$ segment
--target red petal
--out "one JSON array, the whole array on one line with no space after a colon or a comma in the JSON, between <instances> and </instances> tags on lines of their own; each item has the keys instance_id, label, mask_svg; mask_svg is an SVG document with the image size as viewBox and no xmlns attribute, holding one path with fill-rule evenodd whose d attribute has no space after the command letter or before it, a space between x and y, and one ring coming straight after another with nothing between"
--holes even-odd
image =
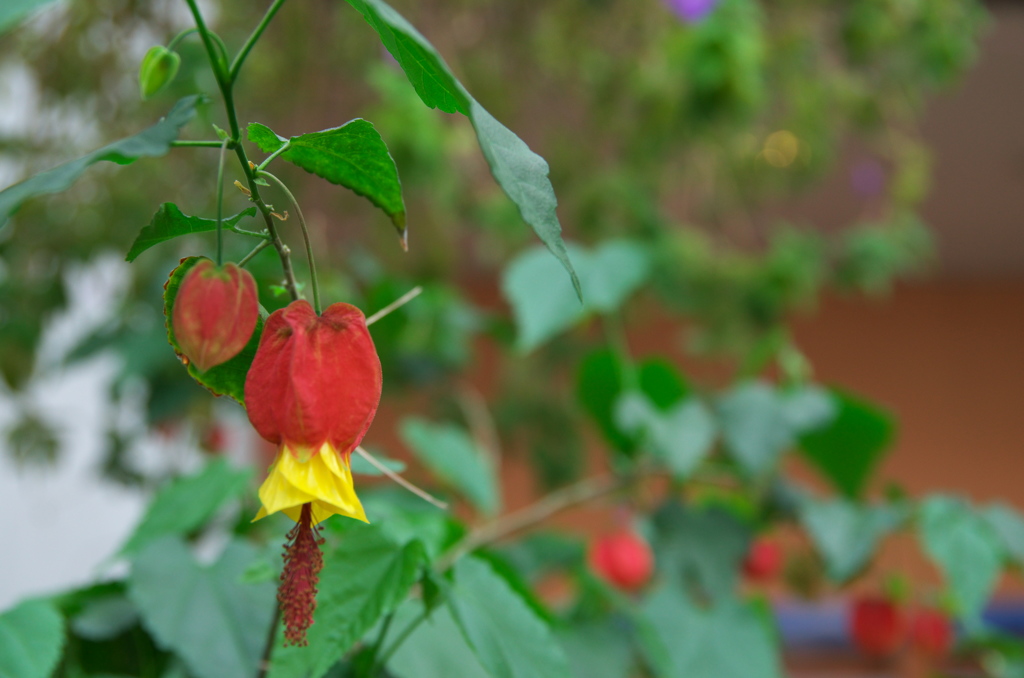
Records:
<instances>
[{"instance_id":1,"label":"red petal","mask_svg":"<svg viewBox=\"0 0 1024 678\"><path fill-rule=\"evenodd\" d=\"M333 304L318 318L309 303L299 300L272 314L267 320L258 350L246 379L245 400L250 421L263 438L273 443L316 449L327 441L342 454L348 454L361 441L372 421L380 399L382 384L381 366L362 312L349 304Z\"/></svg>"}]
</instances>

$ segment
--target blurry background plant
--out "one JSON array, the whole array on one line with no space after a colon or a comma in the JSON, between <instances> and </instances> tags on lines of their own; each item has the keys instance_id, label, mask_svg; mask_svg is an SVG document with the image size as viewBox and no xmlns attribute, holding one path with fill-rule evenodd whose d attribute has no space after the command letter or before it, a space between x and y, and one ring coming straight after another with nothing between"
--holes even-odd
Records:
<instances>
[{"instance_id":1,"label":"blurry background plant","mask_svg":"<svg viewBox=\"0 0 1024 678\"><path fill-rule=\"evenodd\" d=\"M260 118L286 137L366 117L379 129L399 167L410 227L408 255L373 206L284 165L278 172L297 191L320 254L322 295L374 312L418 283L425 294L372 328L385 373L384 409L367 442L412 464L417 477L461 502L450 516L384 484L364 493L371 528L330 520L320 606L307 651L275 649L270 675L511 676L630 676L769 677L781 673L780 643L765 590L817 598L856 581L888 535L912 531L944 577L942 614L959 620L961 651L993 676L1017 676L1024 666L1024 646L986 626L979 617L1002 569L1024 558L1024 518L1005 506L977 506L954 497L874 493L874 472L895 435L893 416L861 396L818 384L789 327L794 313L811 309L825 290L873 294L925 269L934 255L930 232L916 211L929 188L930 156L917 128L924 101L970 67L986 15L974 0L816 2L555 0L543 6L489 0L394 3L434 43L470 92L547 158L585 302L580 305L560 264L538 244L489 175L465 120L426 109L362 18L343 2L291 0L253 53L236 93L244 122ZM61 454L52 416L42 417L20 393L68 365L110 351L121 358L110 401L142 403L147 427L131 427L113 416L102 474L112 482L161 488L120 555L131 575L16 608L0 617L0 675L40 676L59 661L59 675L246 676L257 670L272 612L278 526L250 525L252 473L214 458L188 477L172 480L138 462L138 450L157 432L201 431L199 445L210 454L223 449L223 407L189 379L165 341L161 286L181 256L212 248L209 236L182 239L138 256L107 320L57 361L39 355L41 332L66 307L65 273L127 248L161 202L174 202L191 214L214 215L215 150L182 150L126 169L96 167L64 195L31 201L0 232L0 372L22 416L8 429L6 449L21 463L52 464ZM176 77L159 93L137 80L146 52L192 24L180 1L99 0L61 4L13 30L17 9L1 11L0 72L12 121L1 141L3 186L135 131L187 94L217 92L198 39L181 39ZM870 653L890 663L911 637L935 670L952 644L939 621L903 622L902 602L878 595L850 607L850 636ZM862 212L840 228L777 218L778 205L817 186L850 146L864 152L850 179ZM542 529L548 517L584 502L604 502L629 516L630 530L595 535L602 562L617 562L615 534L630 534L625 576L588 560L583 535ZM212 0L203 9L227 45L240 46L264 7ZM674 355L632 355L629 344L666 322L686 330L689 376ZM268 311L285 305L277 258L265 251L249 263ZM820 474L816 491L784 472L783 456L793 451ZM197 566L184 540L209 545L212 534L228 544L214 566ZM202 106L190 136L204 139L221 114L217 104ZM507 493L522 495L525 482L547 497L507 514ZM2 651L21 641L39 653L9 670ZM897 620L884 638L880 624L857 621L871 614ZM760 533L785 532L781 555ZM229 194L225 214L244 208L244 198ZM653 549L654 573L633 560ZM248 247L228 239L229 256L240 258ZM922 589L912 606L933 610ZM213 610L204 592L221 592Z\"/></svg>"}]
</instances>

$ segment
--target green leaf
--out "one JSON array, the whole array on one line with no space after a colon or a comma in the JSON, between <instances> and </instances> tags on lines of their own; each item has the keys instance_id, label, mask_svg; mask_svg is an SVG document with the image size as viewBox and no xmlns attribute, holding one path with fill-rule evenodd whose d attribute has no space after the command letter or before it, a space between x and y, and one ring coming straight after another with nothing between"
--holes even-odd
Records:
<instances>
[{"instance_id":1,"label":"green leaf","mask_svg":"<svg viewBox=\"0 0 1024 678\"><path fill-rule=\"evenodd\" d=\"M132 262L144 251L156 245L177 237L196 233L216 231L217 220L184 215L174 203L163 203L148 225L142 228L126 256L126 261ZM234 230L238 222L245 217L255 217L256 207L250 207L237 214L223 219L224 229ZM260 235L255 232L250 235Z\"/></svg>"},{"instance_id":2,"label":"green leaf","mask_svg":"<svg viewBox=\"0 0 1024 678\"><path fill-rule=\"evenodd\" d=\"M499 122L471 96L455 78L435 48L393 8L382 0L347 0L352 7L359 11L378 34L384 46L398 62L426 106L450 113L458 112L468 116L476 131L478 142L495 179L519 210L522 216L569 274L578 299L583 300L583 292L568 251L561 237L561 227L556 214L557 201L548 176L549 168L545 160L535 153L518 137Z\"/></svg>"},{"instance_id":3,"label":"green leaf","mask_svg":"<svg viewBox=\"0 0 1024 678\"><path fill-rule=\"evenodd\" d=\"M782 674L776 640L771 629L753 605L729 597L708 609L702 609L693 604L678 586L667 586L656 591L645 601L643 612L653 632L647 639L658 646L645 648L646 652L667 658L668 671L659 678L779 678Z\"/></svg>"},{"instance_id":4,"label":"green leaf","mask_svg":"<svg viewBox=\"0 0 1024 678\"><path fill-rule=\"evenodd\" d=\"M598 622L574 625L560 630L556 634L571 666L571 676L575 678L619 678L632 675L630 670L633 663L632 649L628 637L608 620L602 623Z\"/></svg>"},{"instance_id":5,"label":"green leaf","mask_svg":"<svg viewBox=\"0 0 1024 678\"><path fill-rule=\"evenodd\" d=\"M575 324L590 313L608 314L616 312L626 299L646 281L650 270L650 262L647 250L638 244L622 240L610 240L591 251L570 243L567 247L577 267L585 299L581 304L556 263L539 247L531 248L519 254L505 269L502 276L502 290L512 308L518 331L518 347L525 352L533 349Z\"/></svg>"},{"instance_id":6,"label":"green leaf","mask_svg":"<svg viewBox=\"0 0 1024 678\"><path fill-rule=\"evenodd\" d=\"M54 1L52 0L5 0L0 5L0 33L4 32L18 24L25 19L32 13Z\"/></svg>"},{"instance_id":7,"label":"green leaf","mask_svg":"<svg viewBox=\"0 0 1024 678\"><path fill-rule=\"evenodd\" d=\"M764 474L775 468L782 453L794 443L794 428L784 403L774 388L764 382L748 382L735 387L721 398L719 405L719 416L724 440L728 449L743 469L752 476Z\"/></svg>"},{"instance_id":8,"label":"green leaf","mask_svg":"<svg viewBox=\"0 0 1024 678\"><path fill-rule=\"evenodd\" d=\"M417 539L402 546L388 538L376 527L354 523L347 526L337 547L325 554L320 579L315 622L308 632L309 646L303 647L277 645L271 659L270 678L320 678L385 615L395 610L404 599L417 579L424 557L422 544Z\"/></svg>"},{"instance_id":9,"label":"green leaf","mask_svg":"<svg viewBox=\"0 0 1024 678\"><path fill-rule=\"evenodd\" d=\"M388 673L400 678L489 678L489 674L482 666L460 632L447 606L442 606L432 612L428 618L419 623L414 632L398 648L387 665ZM392 629L405 629L422 614L422 606L413 601L409 601L399 609L392 624Z\"/></svg>"},{"instance_id":10,"label":"green leaf","mask_svg":"<svg viewBox=\"0 0 1024 678\"><path fill-rule=\"evenodd\" d=\"M904 512L892 506L863 506L844 499L828 500L805 500L800 507L800 519L811 537L824 561L829 577L838 583L844 583L859 573L870 561L885 536L896 530L905 518Z\"/></svg>"},{"instance_id":11,"label":"green leaf","mask_svg":"<svg viewBox=\"0 0 1024 678\"><path fill-rule=\"evenodd\" d=\"M1019 564L1024 564L1024 516L1008 505L1002 503L998 503L988 507L982 514L985 519L999 537L1007 553Z\"/></svg>"},{"instance_id":12,"label":"green leaf","mask_svg":"<svg viewBox=\"0 0 1024 678\"><path fill-rule=\"evenodd\" d=\"M244 389L246 376L254 358L262 333L266 312L261 308L256 327L246 346L235 357L204 372L200 371L191 362L187 367L188 373L200 384L217 396L226 395L244 406ZM184 276L203 257L187 257L171 273L164 287L164 310L168 341L177 354L181 357L182 353L176 341L170 319L173 314L174 302Z\"/></svg>"},{"instance_id":13,"label":"green leaf","mask_svg":"<svg viewBox=\"0 0 1024 678\"><path fill-rule=\"evenodd\" d=\"M368 199L389 216L404 244L406 236L406 214L400 181L395 163L379 133L370 122L357 118L339 127L284 139L261 123L250 123L247 129L249 140L258 145L263 152L274 153L287 143L288 147L280 157L334 184L342 186Z\"/></svg>"},{"instance_id":14,"label":"green leaf","mask_svg":"<svg viewBox=\"0 0 1024 678\"><path fill-rule=\"evenodd\" d=\"M71 628L76 636L93 641L103 641L115 638L135 625L139 619L138 611L132 603L124 594L118 593L88 601L80 613L71 620Z\"/></svg>"},{"instance_id":15,"label":"green leaf","mask_svg":"<svg viewBox=\"0 0 1024 678\"><path fill-rule=\"evenodd\" d=\"M950 596L958 614L969 624L976 622L991 594L1000 574L1005 553L998 536L983 516L976 512L963 500L951 496L936 495L926 499L920 507L919 534L925 550L943 572Z\"/></svg>"},{"instance_id":16,"label":"green leaf","mask_svg":"<svg viewBox=\"0 0 1024 678\"><path fill-rule=\"evenodd\" d=\"M48 678L56 667L61 654L64 641L63 619L51 602L39 600L31 600L24 602L0 615L0 675L4 678Z\"/></svg>"},{"instance_id":17,"label":"green leaf","mask_svg":"<svg viewBox=\"0 0 1024 678\"><path fill-rule=\"evenodd\" d=\"M838 408L832 394L827 390L817 385L806 385L783 391L779 395L784 412L795 433L799 433L821 429L835 420Z\"/></svg>"},{"instance_id":18,"label":"green leaf","mask_svg":"<svg viewBox=\"0 0 1024 678\"><path fill-rule=\"evenodd\" d=\"M700 399L693 397L665 412L659 411L644 394L636 392L626 392L616 405L616 421L623 430L638 435L655 456L665 463L677 479L686 479L712 451L717 434L717 424L712 414Z\"/></svg>"},{"instance_id":19,"label":"green leaf","mask_svg":"<svg viewBox=\"0 0 1024 678\"><path fill-rule=\"evenodd\" d=\"M799 438L799 447L804 457L843 495L852 499L861 497L874 470L887 453L894 436L895 424L893 417L887 412L865 401L843 392L831 390L836 413L831 422L821 428L804 432Z\"/></svg>"},{"instance_id":20,"label":"green leaf","mask_svg":"<svg viewBox=\"0 0 1024 678\"><path fill-rule=\"evenodd\" d=\"M217 459L195 474L176 479L161 488L150 504L143 518L121 550L121 554L133 554L154 540L169 535L186 535L202 527L226 503L240 496L249 489L253 474L251 469L235 469L224 459Z\"/></svg>"},{"instance_id":21,"label":"green leaf","mask_svg":"<svg viewBox=\"0 0 1024 678\"><path fill-rule=\"evenodd\" d=\"M476 558L468 557L458 562L454 569L454 581L447 601L455 620L479 661L493 678L564 678L569 672L567 661L549 629L512 590L506 582L494 572L488 564Z\"/></svg>"},{"instance_id":22,"label":"green leaf","mask_svg":"<svg viewBox=\"0 0 1024 678\"><path fill-rule=\"evenodd\" d=\"M653 517L655 532L654 546L659 570L671 581L685 583L689 589L699 590L704 597L713 601L731 596L735 588L740 565L747 551L752 535L750 528L739 520L735 515L720 507L690 508L672 500L661 507Z\"/></svg>"},{"instance_id":23,"label":"green leaf","mask_svg":"<svg viewBox=\"0 0 1024 678\"><path fill-rule=\"evenodd\" d=\"M258 552L245 542L234 540L229 543L216 563L204 568L196 562L185 543L176 537L165 537L147 545L134 559L129 584L129 595L138 608L145 626L161 646L182 658L196 678L250 678L256 674L264 643L274 615L275 587L273 583L244 584L241 579L251 563L259 558Z\"/></svg>"},{"instance_id":24,"label":"green leaf","mask_svg":"<svg viewBox=\"0 0 1024 678\"><path fill-rule=\"evenodd\" d=\"M165 154L177 138L179 131L195 114L195 107L200 100L199 96L189 96L178 101L169 113L156 124L140 133L105 146L87 155L36 175L0 192L0 229L5 224L9 217L15 213L25 201L40 195L57 193L70 188L86 169L97 162L106 161L127 165L142 157L157 157Z\"/></svg>"},{"instance_id":25,"label":"green leaf","mask_svg":"<svg viewBox=\"0 0 1024 678\"><path fill-rule=\"evenodd\" d=\"M403 420L400 426L400 434L403 440L422 462L428 466L436 475L462 494L481 511L489 515L495 515L501 506L500 490L496 478L496 472L488 455L477 447L473 440L463 429L451 424L434 424L422 419L413 417Z\"/></svg>"}]
</instances>

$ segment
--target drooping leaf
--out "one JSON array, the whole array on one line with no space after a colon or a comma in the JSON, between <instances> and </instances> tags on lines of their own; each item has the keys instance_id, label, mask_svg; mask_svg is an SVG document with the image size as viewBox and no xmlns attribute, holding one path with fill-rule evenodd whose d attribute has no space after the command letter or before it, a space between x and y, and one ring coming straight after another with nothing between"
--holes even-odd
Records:
<instances>
[{"instance_id":1,"label":"drooping leaf","mask_svg":"<svg viewBox=\"0 0 1024 678\"><path fill-rule=\"evenodd\" d=\"M717 600L729 597L735 589L740 565L745 555L752 536L750 528L729 511L717 506L703 508L687 507L673 500L661 507L653 517L655 532L654 544L657 569L667 580L685 583L689 589L700 591L702 596L710 600Z\"/></svg>"},{"instance_id":2,"label":"drooping leaf","mask_svg":"<svg viewBox=\"0 0 1024 678\"><path fill-rule=\"evenodd\" d=\"M54 1L52 0L5 0L0 6L0 34L15 26L25 19L32 13Z\"/></svg>"},{"instance_id":3,"label":"drooping leaf","mask_svg":"<svg viewBox=\"0 0 1024 678\"><path fill-rule=\"evenodd\" d=\"M226 395L244 406L244 389L246 376L254 358L262 334L266 313L261 307L256 327L248 343L235 357L204 372L198 370L195 365L190 363L187 368L190 375L200 384L218 396ZM183 278L192 267L202 259L201 257L186 257L171 273L164 287L164 309L168 341L177 354L181 356L181 351L175 339L172 324L169 319L173 316L173 305Z\"/></svg>"},{"instance_id":4,"label":"drooping leaf","mask_svg":"<svg viewBox=\"0 0 1024 678\"><path fill-rule=\"evenodd\" d=\"M226 503L238 497L249 488L253 476L252 469L235 469L222 457L209 463L200 472L173 480L159 491L151 502L144 516L122 549L122 554L133 554L150 542L168 535L185 535L200 528Z\"/></svg>"},{"instance_id":5,"label":"drooping leaf","mask_svg":"<svg viewBox=\"0 0 1024 678\"><path fill-rule=\"evenodd\" d=\"M428 466L435 474L462 494L480 510L490 515L495 514L501 506L500 490L496 478L496 472L488 455L478 448L470 436L462 429L452 424L434 424L419 418L407 418L401 423L400 433L403 440L424 464Z\"/></svg>"},{"instance_id":6,"label":"drooping leaf","mask_svg":"<svg viewBox=\"0 0 1024 678\"><path fill-rule=\"evenodd\" d=\"M953 603L958 614L969 624L974 624L987 602L998 579L1005 553L999 538L987 521L962 500L951 496L936 495L928 498L920 505L919 534L925 550L942 571Z\"/></svg>"},{"instance_id":7,"label":"drooping leaf","mask_svg":"<svg viewBox=\"0 0 1024 678\"><path fill-rule=\"evenodd\" d=\"M56 667L61 654L64 641L63 619L52 603L41 600L30 600L22 603L0 615L0 675L4 678L48 678Z\"/></svg>"},{"instance_id":8,"label":"drooping leaf","mask_svg":"<svg viewBox=\"0 0 1024 678\"><path fill-rule=\"evenodd\" d=\"M869 563L884 537L896 529L905 518L904 512L894 506L872 506L860 505L844 499L824 500L807 499L800 506L800 519L810 535L824 561L829 577L838 583L844 583L857 574Z\"/></svg>"},{"instance_id":9,"label":"drooping leaf","mask_svg":"<svg viewBox=\"0 0 1024 678\"><path fill-rule=\"evenodd\" d=\"M799 447L802 453L840 493L852 499L861 497L874 470L887 453L895 431L895 422L889 413L861 399L840 391L832 390L831 394L836 408L835 417L823 427L803 432L799 438Z\"/></svg>"},{"instance_id":10,"label":"drooping leaf","mask_svg":"<svg viewBox=\"0 0 1024 678\"><path fill-rule=\"evenodd\" d=\"M641 437L643 443L652 453L666 464L676 478L686 479L712 450L717 434L718 427L713 415L700 399L694 397L676 405L667 412L659 411L644 394L636 392L626 392L616 405L616 421L622 429Z\"/></svg>"},{"instance_id":11,"label":"drooping leaf","mask_svg":"<svg viewBox=\"0 0 1024 678\"><path fill-rule=\"evenodd\" d=\"M775 467L782 453L794 443L794 428L782 400L774 388L764 382L749 382L738 385L723 396L719 403L719 414L723 437L727 448L743 469L750 475L762 475Z\"/></svg>"},{"instance_id":12,"label":"drooping leaf","mask_svg":"<svg viewBox=\"0 0 1024 678\"><path fill-rule=\"evenodd\" d=\"M493 678L564 678L569 671L565 656L550 630L512 590L506 582L494 572L488 564L474 557L467 557L457 563L454 569L455 579L448 597L448 604L456 622L480 663Z\"/></svg>"},{"instance_id":13,"label":"drooping leaf","mask_svg":"<svg viewBox=\"0 0 1024 678\"><path fill-rule=\"evenodd\" d=\"M142 228L126 256L126 261L132 262L144 251L156 245L177 237L197 233L215 231L217 222L213 219L184 215L177 206L171 203L163 203L148 225ZM235 215L223 219L223 227L234 231L237 224L242 218L256 216L256 207L250 207Z\"/></svg>"},{"instance_id":14,"label":"drooping leaf","mask_svg":"<svg viewBox=\"0 0 1024 678\"><path fill-rule=\"evenodd\" d=\"M288 147L280 157L334 184L342 186L366 198L388 215L404 243L406 231L406 212L397 168L383 139L370 122L357 118L339 127L284 139L261 123L250 123L247 130L249 139L267 153L273 153L288 142Z\"/></svg>"},{"instance_id":15,"label":"drooping leaf","mask_svg":"<svg viewBox=\"0 0 1024 678\"><path fill-rule=\"evenodd\" d=\"M273 617L275 602L275 586L272 582L242 583L241 579L250 565L259 558L258 552L245 542L234 540L229 543L216 563L205 567L196 562L185 543L176 537L164 537L145 546L134 559L129 584L129 596L137 606L145 626L161 646L182 658L196 678L250 678L254 676Z\"/></svg>"},{"instance_id":16,"label":"drooping leaf","mask_svg":"<svg viewBox=\"0 0 1024 678\"><path fill-rule=\"evenodd\" d=\"M432 612L399 647L387 665L388 673L400 678L488 678L490 674L484 669L460 632L447 606L442 606ZM422 606L411 601L400 608L392 624L393 629L404 629L422 614Z\"/></svg>"},{"instance_id":17,"label":"drooping leaf","mask_svg":"<svg viewBox=\"0 0 1024 678\"><path fill-rule=\"evenodd\" d=\"M698 608L677 585L668 585L654 592L644 603L643 613L654 633L645 636L644 650L656 662L667 660L667 673L659 673L659 678L778 678L782 675L777 645L772 631L753 605L729 597L706 609Z\"/></svg>"},{"instance_id":18,"label":"drooping leaf","mask_svg":"<svg viewBox=\"0 0 1024 678\"><path fill-rule=\"evenodd\" d=\"M584 304L580 303L558 266L540 247L531 248L521 253L507 266L502 275L502 289L513 310L518 332L517 343L522 352L532 350L592 313L606 314L615 312L629 296L646 281L649 271L649 258L645 249L629 241L611 240L591 251L571 243L566 246L577 268L584 295Z\"/></svg>"},{"instance_id":19,"label":"drooping leaf","mask_svg":"<svg viewBox=\"0 0 1024 678\"><path fill-rule=\"evenodd\" d=\"M561 235L561 227L556 214L557 201L548 176L549 168L545 160L535 153L518 137L499 122L475 100L455 78L436 49L392 7L382 0L347 0L365 19L378 34L384 46L398 62L426 106L450 113L458 112L468 116L474 127L480 147L498 184L516 205L522 216L569 274L578 297L583 298L580 283Z\"/></svg>"},{"instance_id":20,"label":"drooping leaf","mask_svg":"<svg viewBox=\"0 0 1024 678\"><path fill-rule=\"evenodd\" d=\"M168 114L153 126L133 136L114 142L87 155L31 177L0 192L0 229L5 224L9 217L15 213L25 201L37 196L61 192L71 187L88 167L98 162L107 161L122 165L127 165L142 157L156 157L164 155L170 148L173 141L177 139L179 131L195 114L195 107L201 97L189 96L178 101Z\"/></svg>"},{"instance_id":21,"label":"drooping leaf","mask_svg":"<svg viewBox=\"0 0 1024 678\"><path fill-rule=\"evenodd\" d=\"M1024 564L1024 515L1004 503L998 503L988 507L982 514L985 519L999 537L1006 552L1019 564Z\"/></svg>"},{"instance_id":22,"label":"drooping leaf","mask_svg":"<svg viewBox=\"0 0 1024 678\"><path fill-rule=\"evenodd\" d=\"M386 537L381 530L372 525L347 525L336 548L326 553L320 578L315 621L308 634L309 646L303 647L276 645L271 661L270 678L321 678L382 616L395 610L404 599L415 582L424 560L423 544L415 540L402 545Z\"/></svg>"}]
</instances>

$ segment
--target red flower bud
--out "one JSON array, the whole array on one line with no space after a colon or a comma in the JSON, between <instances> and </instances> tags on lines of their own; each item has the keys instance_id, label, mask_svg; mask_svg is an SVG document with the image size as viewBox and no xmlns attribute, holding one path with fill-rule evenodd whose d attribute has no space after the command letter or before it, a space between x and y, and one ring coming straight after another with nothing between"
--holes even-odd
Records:
<instances>
[{"instance_id":1,"label":"red flower bud","mask_svg":"<svg viewBox=\"0 0 1024 678\"><path fill-rule=\"evenodd\" d=\"M902 611L890 600L876 596L863 596L854 600L850 608L849 631L856 646L864 653L874 657L885 657L895 652L903 641L905 630L905 620Z\"/></svg>"},{"instance_id":2,"label":"red flower bud","mask_svg":"<svg viewBox=\"0 0 1024 678\"><path fill-rule=\"evenodd\" d=\"M366 520L354 490L347 459L369 428L378 407L382 388L381 365L361 311L352 305L339 303L329 306L319 318L307 302L299 300L270 315L265 324L260 343L246 379L245 400L249 419L261 437L279 447L278 457L259 493L263 506L257 518L281 510L298 521L302 504L312 503L314 524L335 513Z\"/></svg>"},{"instance_id":3,"label":"red flower bud","mask_svg":"<svg viewBox=\"0 0 1024 678\"><path fill-rule=\"evenodd\" d=\"M654 571L654 559L650 546L637 534L627 529L599 537L592 543L589 554L590 566L600 577L618 588L628 591L637 590L647 583Z\"/></svg>"},{"instance_id":4,"label":"red flower bud","mask_svg":"<svg viewBox=\"0 0 1024 678\"><path fill-rule=\"evenodd\" d=\"M953 627L948 617L938 610L930 609L921 609L913 617L910 624L910 636L912 645L931 659L941 659L947 657L952 650L954 639Z\"/></svg>"},{"instance_id":5,"label":"red flower bud","mask_svg":"<svg viewBox=\"0 0 1024 678\"><path fill-rule=\"evenodd\" d=\"M210 259L202 259L185 274L174 301L172 320L174 338L182 353L201 371L205 371L234 357L246 346L256 326L259 312L256 285L252 275L230 262L220 269Z\"/></svg>"},{"instance_id":6,"label":"red flower bud","mask_svg":"<svg viewBox=\"0 0 1024 678\"><path fill-rule=\"evenodd\" d=\"M778 574L783 562L783 554L778 544L770 539L759 538L751 544L742 565L744 574L748 580L755 582L765 582L774 579Z\"/></svg>"}]
</instances>

